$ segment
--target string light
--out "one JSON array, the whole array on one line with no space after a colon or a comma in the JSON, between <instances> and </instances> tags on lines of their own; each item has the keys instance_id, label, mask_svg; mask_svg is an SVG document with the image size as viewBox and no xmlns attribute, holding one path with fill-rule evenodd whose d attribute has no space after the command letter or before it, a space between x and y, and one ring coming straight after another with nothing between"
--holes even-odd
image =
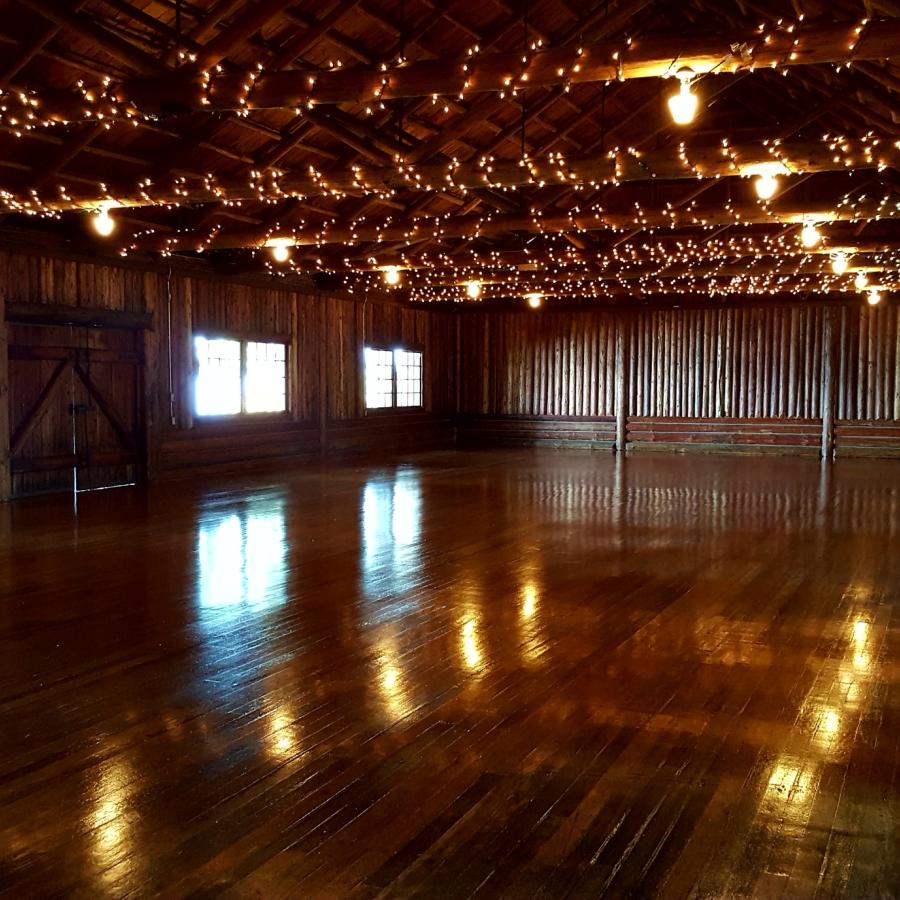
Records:
<instances>
[{"instance_id":1,"label":"string light","mask_svg":"<svg viewBox=\"0 0 900 900\"><path fill-rule=\"evenodd\" d=\"M754 184L757 195L761 200L769 200L776 194L779 188L779 179L773 174L761 174L756 177Z\"/></svg>"},{"instance_id":2,"label":"string light","mask_svg":"<svg viewBox=\"0 0 900 900\"><path fill-rule=\"evenodd\" d=\"M688 67L683 67L675 74L680 83L679 91L669 97L668 102L670 113L674 122L680 125L686 125L692 123L696 115L698 104L698 97L691 91L691 85L694 75L693 71Z\"/></svg>"},{"instance_id":3,"label":"string light","mask_svg":"<svg viewBox=\"0 0 900 900\"><path fill-rule=\"evenodd\" d=\"M849 266L849 260L846 253L842 252L838 252L832 257L831 266L833 272L837 275L841 275L845 273Z\"/></svg>"},{"instance_id":4,"label":"string light","mask_svg":"<svg viewBox=\"0 0 900 900\"><path fill-rule=\"evenodd\" d=\"M271 249L271 254L274 260L279 263L285 263L290 259L292 250L294 243L291 239L283 238L273 238L266 241L266 246Z\"/></svg>"},{"instance_id":5,"label":"string light","mask_svg":"<svg viewBox=\"0 0 900 900\"><path fill-rule=\"evenodd\" d=\"M78 178L69 195L64 184L46 184L40 197L36 190L11 193L0 190L0 209L53 216L77 203L83 211L97 210L93 226L106 237L115 229L115 222L100 205L101 198L117 198L111 205L157 206L172 209L187 204L213 202L220 208L241 205L242 200L258 204L318 196L337 199L362 194L389 200L404 190L451 191L455 199L481 187L507 189L560 183L570 191L598 192L602 185L669 177L666 172L703 179L737 176L753 177L756 196L766 202L778 193L780 176L818 170L821 156L831 172L863 166L880 171L896 165L900 141L870 133L859 139L827 134L821 139L831 152L818 147L808 156L801 143L793 155L777 139L737 148L724 141L721 158L707 147L687 148L683 142L668 160L661 151L616 148L594 157L567 160L555 150L508 160L501 150L495 158L488 148L476 164L470 161L417 165L398 157L396 165L353 165L351 173L321 171L311 165L301 171L262 170L235 176L166 175L154 185L149 178L89 190L90 180ZM554 296L553 284L562 279L573 286L572 295L605 297L618 288L637 294L669 289L674 293L709 288L711 293L751 293L777 289L801 293L819 277L808 273L813 253L830 253L827 245L816 250L822 239L815 223L831 222L827 208L811 203L805 215L815 219L806 223L798 203L792 213L762 204L735 205L729 200L721 204L728 216L712 205L665 203L665 209L643 209L638 201L623 214L621 204L611 203L612 210L584 203L567 211L531 211L531 230L539 232L552 248L512 289L485 275L482 267L494 264L473 254L469 272L455 251L453 276L443 286L422 280L429 299L479 299L485 295L509 297ZM311 223L293 220L292 239L270 250L275 261L290 261L293 246L316 247L310 254L320 253L322 244L346 244L341 257L317 259L309 267L332 272L335 265L366 275L347 274L345 280L351 290L361 282L378 286L380 269L384 282L393 287L406 280L419 289L419 275L401 276L411 248L432 242L423 270L436 269L448 237L462 237L469 241L503 234L498 227L489 230L495 213L480 214L463 223L469 232L453 234L452 214L404 220L397 216L380 221L360 215L341 222L335 211L306 203L317 212ZM743 262L748 274L717 273L712 242L717 230L750 225L798 224L803 221L800 244L810 252L804 256L794 230L769 245L779 271ZM623 250L589 260L594 268L579 280L558 269L577 264L578 257L551 242L550 234L580 233L604 228L621 233L642 229L661 249L639 248L655 264L636 274ZM771 67L784 74L786 65L804 51L792 24L779 20L775 26L760 26L761 40L732 46L721 62L708 61L695 64L703 76L762 65L754 55L761 51L778 60ZM253 71L226 75L220 65L203 74L203 105L226 110L238 98L238 115L246 118L259 93L257 79L266 77L261 64ZM106 78L103 87L79 85L85 121L118 122L138 118L128 124L154 125L159 119L139 112L127 96L127 85L112 85ZM896 196L872 203L850 191L834 208L834 220L861 224L900 217ZM32 128L55 122L44 109L49 99L30 94L7 94L0 122L7 128ZM227 228L215 244L213 231L162 230L155 234L165 254L229 246ZM690 88L698 75L688 66L676 72L681 91L668 101L674 121L686 125L695 118L700 101ZM362 101L384 110L382 99L397 99L396 80L406 60L399 58L381 64L380 81ZM388 267L371 262L365 270L351 266L352 248L369 241L391 247L389 256L401 264ZM327 102L329 74L303 75L308 87L298 89L296 115L306 103ZM478 70L478 47L469 51L470 63L461 66L459 100L468 98L473 90L485 89ZM577 73L598 62L590 46L556 71L565 87L584 78ZM693 239L680 240L675 251L662 234L687 226L704 233L696 240L707 249L682 251ZM539 69L531 70L531 53L523 54L521 74L510 73L504 82L512 98ZM633 63L624 45L611 54L618 78L633 76ZM846 282L835 282L827 272L828 261L821 257L815 264L823 269L820 290L844 290ZM704 271L685 275L666 270L679 260L704 263ZM850 266L845 253L832 254L831 272L839 276ZM882 259L868 271L896 269L896 259ZM259 246L263 231L253 231L251 240L235 246ZM851 57L865 25L864 19L850 45ZM675 55L665 74L671 74L684 56ZM792 272L783 270L794 256L802 256ZM432 94L432 103L447 106L438 94ZM338 76L343 62L328 63ZM773 168L762 171L769 163L759 161L771 155ZM874 251L848 247L851 253L870 253ZM524 174L509 176L514 165ZM224 90L232 80L241 87ZM315 89L321 78L321 95ZM371 246L360 252L375 253ZM305 268L310 257L301 258Z\"/></svg>"},{"instance_id":6,"label":"string light","mask_svg":"<svg viewBox=\"0 0 900 900\"><path fill-rule=\"evenodd\" d=\"M821 240L821 234L814 222L808 221L803 226L800 236L800 240L803 246L809 248L817 246Z\"/></svg>"},{"instance_id":7,"label":"string light","mask_svg":"<svg viewBox=\"0 0 900 900\"><path fill-rule=\"evenodd\" d=\"M116 228L116 223L110 214L110 207L104 204L92 217L92 224L95 231L102 237L108 237L112 235Z\"/></svg>"}]
</instances>

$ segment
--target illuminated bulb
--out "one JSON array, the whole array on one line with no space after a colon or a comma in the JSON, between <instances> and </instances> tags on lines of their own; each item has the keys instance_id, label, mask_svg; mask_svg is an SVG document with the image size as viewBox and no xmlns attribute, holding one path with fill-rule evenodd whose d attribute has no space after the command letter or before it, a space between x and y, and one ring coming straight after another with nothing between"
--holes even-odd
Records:
<instances>
[{"instance_id":1,"label":"illuminated bulb","mask_svg":"<svg viewBox=\"0 0 900 900\"><path fill-rule=\"evenodd\" d=\"M877 288L872 288L868 293L867 301L869 305L874 306L880 302L881 298L881 294Z\"/></svg>"},{"instance_id":2,"label":"illuminated bulb","mask_svg":"<svg viewBox=\"0 0 900 900\"><path fill-rule=\"evenodd\" d=\"M670 113L674 122L680 125L690 124L694 120L698 106L698 97L691 90L691 80L694 74L690 68L685 67L677 73L680 83L679 91L669 97L668 102Z\"/></svg>"},{"instance_id":3,"label":"illuminated bulb","mask_svg":"<svg viewBox=\"0 0 900 900\"><path fill-rule=\"evenodd\" d=\"M831 267L835 275L842 275L847 271L849 263L846 253L840 252L832 257Z\"/></svg>"},{"instance_id":4,"label":"illuminated bulb","mask_svg":"<svg viewBox=\"0 0 900 900\"><path fill-rule=\"evenodd\" d=\"M275 261L281 263L287 262L291 255L291 251L294 246L293 240L286 238L270 238L265 244L271 251L272 256Z\"/></svg>"},{"instance_id":5,"label":"illuminated bulb","mask_svg":"<svg viewBox=\"0 0 900 900\"><path fill-rule=\"evenodd\" d=\"M778 190L779 184L778 178L774 175L770 173L758 175L754 182L755 189L758 197L762 200L767 200L772 198Z\"/></svg>"},{"instance_id":6,"label":"illuminated bulb","mask_svg":"<svg viewBox=\"0 0 900 900\"><path fill-rule=\"evenodd\" d=\"M467 296L471 299L477 299L480 297L482 290L482 285L480 281L476 280L471 280L466 283L466 288Z\"/></svg>"},{"instance_id":7,"label":"illuminated bulb","mask_svg":"<svg viewBox=\"0 0 900 900\"><path fill-rule=\"evenodd\" d=\"M858 272L854 280L854 284L857 289L861 290L865 289L868 284L868 275L864 272Z\"/></svg>"},{"instance_id":8,"label":"illuminated bulb","mask_svg":"<svg viewBox=\"0 0 900 900\"><path fill-rule=\"evenodd\" d=\"M807 222L803 227L800 237L801 242L804 247L811 248L816 246L821 241L821 235L815 223Z\"/></svg>"},{"instance_id":9,"label":"illuminated bulb","mask_svg":"<svg viewBox=\"0 0 900 900\"><path fill-rule=\"evenodd\" d=\"M108 237L114 232L116 225L114 219L110 216L108 208L104 207L93 215L92 222L95 231L102 237Z\"/></svg>"},{"instance_id":10,"label":"illuminated bulb","mask_svg":"<svg viewBox=\"0 0 900 900\"><path fill-rule=\"evenodd\" d=\"M529 306L533 309L537 309L541 306L543 297L541 293L534 292L526 294L525 298Z\"/></svg>"},{"instance_id":11,"label":"illuminated bulb","mask_svg":"<svg viewBox=\"0 0 900 900\"><path fill-rule=\"evenodd\" d=\"M287 262L290 257L290 247L285 244L279 244L271 248L273 259L277 262L282 263Z\"/></svg>"},{"instance_id":12,"label":"illuminated bulb","mask_svg":"<svg viewBox=\"0 0 900 900\"><path fill-rule=\"evenodd\" d=\"M395 266L389 266L383 270L383 278L385 283L390 286L396 286L400 284L401 278L401 274L399 268Z\"/></svg>"}]
</instances>

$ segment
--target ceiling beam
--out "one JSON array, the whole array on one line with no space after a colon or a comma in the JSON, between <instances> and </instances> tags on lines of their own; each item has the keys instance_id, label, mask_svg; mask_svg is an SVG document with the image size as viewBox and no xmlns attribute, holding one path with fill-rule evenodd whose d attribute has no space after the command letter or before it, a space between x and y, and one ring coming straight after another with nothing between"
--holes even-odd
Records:
<instances>
[{"instance_id":1,"label":"ceiling beam","mask_svg":"<svg viewBox=\"0 0 900 900\"><path fill-rule=\"evenodd\" d=\"M522 51L474 55L465 63L441 59L420 61L398 66L354 66L326 70L298 69L235 75L212 76L204 89L201 77L186 83L182 77L131 80L110 88L110 96L119 103L133 103L146 114L175 109L235 109L296 108L311 104L363 103L414 97L469 95L488 92L504 93L520 88L673 76L682 68L689 68L696 74L721 74L762 67L778 68L890 58L900 45L900 21L889 20L808 26L773 26L770 30L679 38L664 34L624 40L558 47L526 54L524 64Z\"/></svg>"},{"instance_id":2,"label":"ceiling beam","mask_svg":"<svg viewBox=\"0 0 900 900\"><path fill-rule=\"evenodd\" d=\"M829 234L829 240L813 248L806 248L795 242L773 239L770 234L709 244L698 241L667 248L664 254L640 253L634 248L630 251L582 251L569 246L557 253L543 249L535 251L513 250L434 253L402 253L386 251L367 257L304 255L294 254L295 262L302 267L324 271L370 272L392 267L408 270L426 269L434 273L457 274L481 273L487 276L505 269L535 271L551 266L560 272L571 266L581 270L590 267L600 272L623 270L627 267L659 268L662 258L669 264L679 264L688 259L711 264L765 258L784 261L843 253L849 258L856 256L875 256L900 260L900 239L868 240L849 240Z\"/></svg>"},{"instance_id":3,"label":"ceiling beam","mask_svg":"<svg viewBox=\"0 0 900 900\"><path fill-rule=\"evenodd\" d=\"M725 225L798 224L808 220L824 223L834 221L856 221L900 218L900 198L889 196L882 198L868 198L857 203L834 204L797 202L775 206L752 203L693 205L682 208L637 209L627 212L614 212L597 207L592 211L571 211L545 215L501 214L481 216L431 217L399 222L340 224L327 223L315 229L310 227L281 232L275 227L266 230L220 231L215 228L207 235L193 232L164 235L150 234L136 237L131 247L164 252L263 246L270 239L288 240L297 246L395 241L443 240L447 239L489 237L515 232L531 234L561 234L603 230L658 229L664 231L685 228L711 228Z\"/></svg>"},{"instance_id":4,"label":"ceiling beam","mask_svg":"<svg viewBox=\"0 0 900 900\"><path fill-rule=\"evenodd\" d=\"M220 201L280 200L293 197L389 194L399 191L437 191L546 186L587 187L626 182L705 179L758 174L760 167L772 166L782 174L837 172L891 167L900 169L900 146L884 142L778 142L674 148L640 153L620 150L579 158L566 158L558 153L526 161L494 161L488 156L467 164L385 165L389 148L376 146L376 141L356 136L339 123L315 115L317 125L343 139L359 153L381 165L356 165L341 171L323 173L312 167L306 172L257 171L247 176L218 178L170 177L149 183L146 178L135 184L106 184L93 190L87 186L57 186L49 195L0 193L0 209L60 211L97 208L105 202L125 207L173 204L199 204Z\"/></svg>"},{"instance_id":5,"label":"ceiling beam","mask_svg":"<svg viewBox=\"0 0 900 900\"><path fill-rule=\"evenodd\" d=\"M744 263L715 263L663 265L613 269L603 269L597 266L571 270L556 271L546 268L535 271L527 270L517 273L487 275L478 279L483 286L517 284L524 280L530 283L553 284L626 282L652 280L680 280L702 278L754 278L771 275L801 276L808 275L824 275L830 278L838 277L833 272L827 259L811 262L801 259L794 261L774 259L766 261L756 259L751 267ZM409 282L409 288L443 288L464 286L469 279L458 274L425 276ZM864 261L847 267L845 275L851 279L859 272L874 273L898 270L895 266Z\"/></svg>"},{"instance_id":6,"label":"ceiling beam","mask_svg":"<svg viewBox=\"0 0 900 900\"><path fill-rule=\"evenodd\" d=\"M674 282L666 280L651 280L633 284L623 284L613 281L586 281L580 284L556 284L538 280L524 280L495 285L484 285L479 300L493 300L514 297L521 298L532 292L546 297L598 299L624 296L637 297L659 294L696 294L706 292L709 297L730 294L743 296L768 295L777 292L828 294L835 293L859 295L862 291L855 286L853 278L825 273L798 275L775 273L765 274L753 280L744 273L743 277L726 276L722 278L712 275L703 277L702 284L695 281ZM463 287L432 288L416 286L409 290L409 299L413 301L456 301L465 299ZM896 291L898 286L897 278L891 273L886 273L880 280L873 277L864 290Z\"/></svg>"},{"instance_id":7,"label":"ceiling beam","mask_svg":"<svg viewBox=\"0 0 900 900\"><path fill-rule=\"evenodd\" d=\"M129 69L151 76L164 75L168 70L164 64L154 57L100 25L90 18L81 13L71 4L52 2L45 0L22 0L22 2L59 27L64 28L76 35L85 39Z\"/></svg>"}]
</instances>

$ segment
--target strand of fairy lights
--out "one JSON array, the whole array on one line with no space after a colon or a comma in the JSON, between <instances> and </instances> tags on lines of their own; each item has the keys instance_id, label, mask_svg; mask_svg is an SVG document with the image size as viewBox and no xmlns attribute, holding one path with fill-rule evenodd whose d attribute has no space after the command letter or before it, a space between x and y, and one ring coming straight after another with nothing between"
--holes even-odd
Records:
<instances>
[{"instance_id":1,"label":"strand of fairy lights","mask_svg":"<svg viewBox=\"0 0 900 900\"><path fill-rule=\"evenodd\" d=\"M101 88L93 89L79 85L85 105L85 118L102 121L108 128L120 115L136 124L142 115L111 86L109 78L104 80ZM551 154L545 163L551 174L543 172L535 161L524 155L519 164L528 169L530 176L526 186L539 186L549 183L570 183L578 177L561 154ZM3 124L28 130L57 120L41 117L39 96L21 92L18 96L18 116L10 112L5 102L0 112L14 120ZM306 195L281 190L279 183L280 173L251 173L251 187L254 201L275 202L287 196L302 197ZM706 222L694 202L682 208L667 207L663 212L672 228L690 225L704 229L714 227ZM779 31L793 36L785 60L796 57L801 39L798 29L799 22L786 24L780 19L772 26L761 25L759 45L768 45ZM540 42L535 42L521 58L521 70L505 79L501 96L505 96L507 87L511 97L527 86L534 53L542 49ZM266 72L264 66L259 64L244 74L238 99L238 115L247 116L252 106L252 97L256 85ZM15 197L9 192L1 192L0 200L8 209L56 216L59 210L41 207L41 199L34 193L24 200ZM419 224L425 220L413 220L404 234L407 243L427 237L440 241L443 237L442 221L448 217L431 217L431 226ZM896 205L892 208L886 195L878 204L874 215L856 217L857 202L845 197L838 207L851 214L851 220L874 221L896 212ZM619 156L630 156L639 161L641 155L631 147L623 151L615 150L615 170L611 177L573 185L577 189L595 188L600 185L621 183ZM406 60L398 59L395 66L382 65L382 76L370 99L382 105L386 90L391 85L394 70L402 68ZM242 201L228 198L227 193L210 174L203 182L210 198L239 205ZM627 38L621 48L611 52L609 64L614 66L619 80L623 77L623 59L632 45L632 38ZM556 72L561 78L578 73L590 48L577 47L568 71L564 67ZM412 167L398 160L400 174L408 184L421 189L423 176ZM214 106L215 79L209 71L200 75L203 86L204 105ZM631 224L656 234L661 225L650 226L643 209L636 202ZM847 139L827 137L838 161L837 148L844 152L844 166L851 169L855 162L850 158ZM848 65L857 46L864 36L868 21L864 18L854 29L848 47ZM709 177L681 145L682 164L698 178ZM575 233L586 230L581 223L585 214L590 215L592 210L583 211L576 206L569 213L571 229ZM484 185L512 189L518 186L496 185L491 181L494 160L486 157L482 166ZM461 68L460 100L472 85L469 62L463 62ZM790 172L790 162L779 150L779 142L774 141L768 149L772 159ZM862 152L868 166L877 161L874 155L880 139L870 134L871 139ZM752 71L754 67L754 46L743 45L740 49L742 65ZM183 176L173 187L177 197L189 201L194 195ZM458 161L453 161L447 169L446 179L452 188L465 192L467 185L454 183L454 174L459 170ZM318 177L314 170L310 173L319 189L338 197L347 195L339 189L327 189L325 176ZM324 244L335 219L316 225L317 244ZM318 75L309 75L305 103L314 104ZM267 237L266 243L274 239L290 245L307 223L293 227L290 236ZM725 141L721 151L739 175L742 168ZM491 222L492 215L477 219L471 237L479 237L483 223ZM728 202L724 207L733 217L732 225L742 225L740 213ZM542 212L534 210L531 216L532 225L542 234ZM105 215L116 200L108 195L98 204ZM206 249L214 238L212 233L198 239L197 250ZM389 229L395 223L392 217L374 224L376 231ZM151 183L144 183L140 188L142 198L152 200ZM351 222L351 230L368 224L365 216ZM803 227L805 235L816 225L812 222ZM65 185L59 185L59 196L67 196ZM166 201L161 204L170 207L184 204ZM365 190L365 181L357 178L357 186ZM598 218L604 210L598 208L593 214ZM331 68L342 68L339 60ZM878 169L883 168L882 160L877 160ZM0 100L7 98L8 92L0 95ZM376 244L382 236L376 232Z\"/></svg>"}]
</instances>

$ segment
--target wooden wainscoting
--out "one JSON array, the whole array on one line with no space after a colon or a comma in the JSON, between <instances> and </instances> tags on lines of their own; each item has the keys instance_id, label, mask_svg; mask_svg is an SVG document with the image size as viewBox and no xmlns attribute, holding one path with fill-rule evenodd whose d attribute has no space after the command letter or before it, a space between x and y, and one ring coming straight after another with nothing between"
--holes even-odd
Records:
<instances>
[{"instance_id":1,"label":"wooden wainscoting","mask_svg":"<svg viewBox=\"0 0 900 900\"><path fill-rule=\"evenodd\" d=\"M541 416L471 416L459 418L458 426L458 441L460 446L564 446L611 450L615 443L615 421L614 417L570 418L557 418Z\"/></svg>"},{"instance_id":2,"label":"wooden wainscoting","mask_svg":"<svg viewBox=\"0 0 900 900\"><path fill-rule=\"evenodd\" d=\"M889 421L879 421L837 421L835 429L835 455L839 457L861 457L900 458L900 423Z\"/></svg>"},{"instance_id":3,"label":"wooden wainscoting","mask_svg":"<svg viewBox=\"0 0 900 900\"><path fill-rule=\"evenodd\" d=\"M821 446L822 424L819 419L738 419L734 418L704 419L677 417L634 417L627 420L628 450L689 450L711 452L755 452L759 451L818 454Z\"/></svg>"}]
</instances>

